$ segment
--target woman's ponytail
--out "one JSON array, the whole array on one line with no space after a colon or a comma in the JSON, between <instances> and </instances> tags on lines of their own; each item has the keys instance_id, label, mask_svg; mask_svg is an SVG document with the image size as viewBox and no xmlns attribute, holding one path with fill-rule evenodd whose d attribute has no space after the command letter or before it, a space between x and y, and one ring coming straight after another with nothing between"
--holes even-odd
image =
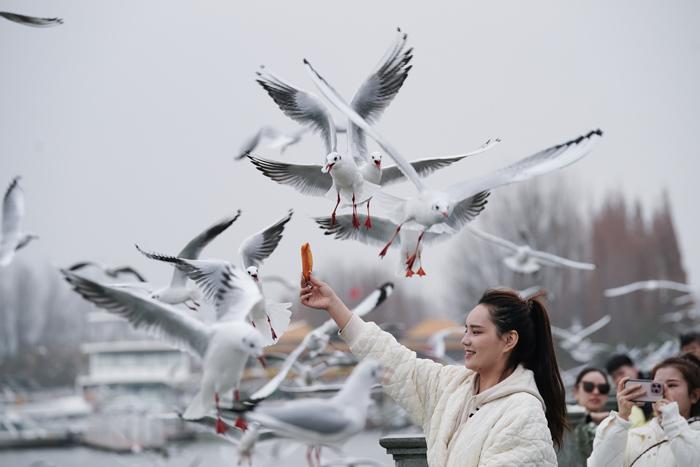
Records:
<instances>
[{"instance_id":1,"label":"woman's ponytail","mask_svg":"<svg viewBox=\"0 0 700 467\"><path fill-rule=\"evenodd\" d=\"M566 416L565 393L565 388L559 372L548 314L543 303L538 298L527 300L528 306L533 324L534 332L533 352L529 359L524 362L524 366L533 371L538 389L546 405L546 416L553 439L557 446L561 446L564 430L568 428Z\"/></svg>"},{"instance_id":2,"label":"woman's ponytail","mask_svg":"<svg viewBox=\"0 0 700 467\"><path fill-rule=\"evenodd\" d=\"M536 297L523 300L515 291L508 289L488 289L478 303L488 305L492 319L501 335L515 329L520 339L510 355L509 367L513 368L520 364L533 371L538 390L545 404L545 413L552 438L557 447L561 447L564 430L568 428L565 401L565 389L558 369L548 314L542 302Z\"/></svg>"}]
</instances>

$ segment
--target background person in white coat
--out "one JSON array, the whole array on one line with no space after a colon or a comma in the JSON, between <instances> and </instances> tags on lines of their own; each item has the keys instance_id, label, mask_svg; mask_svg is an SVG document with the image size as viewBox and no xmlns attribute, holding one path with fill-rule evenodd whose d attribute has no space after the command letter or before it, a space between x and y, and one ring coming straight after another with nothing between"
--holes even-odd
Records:
<instances>
[{"instance_id":1,"label":"background person in white coat","mask_svg":"<svg viewBox=\"0 0 700 467\"><path fill-rule=\"evenodd\" d=\"M631 429L630 414L635 404L634 400L644 394L645 390L637 384L624 388L627 377L620 380L617 388L618 412L613 411L598 427L594 441L592 453L588 460L588 467L700 467L700 376L700 362L690 354L680 357L671 357L656 365L651 372L653 380L662 383L664 387L663 398L654 404L655 417L648 423L640 427Z\"/></svg>"},{"instance_id":2,"label":"background person in white coat","mask_svg":"<svg viewBox=\"0 0 700 467\"><path fill-rule=\"evenodd\" d=\"M364 321L349 310L328 285L312 276L309 283L302 279L301 302L306 306L325 310L336 322L351 350L356 356L375 358L390 370L388 379L383 383L385 391L408 412L414 422L422 427L426 437L428 462L429 466L452 467L501 466L506 465L531 466L557 466L553 442L560 444L566 422L564 387L558 372L547 313L542 303L536 299L524 300L513 290L488 289L466 319L466 331L462 341L465 351L465 366L447 365L416 357L416 353L405 347L373 323Z\"/></svg>"}]
</instances>

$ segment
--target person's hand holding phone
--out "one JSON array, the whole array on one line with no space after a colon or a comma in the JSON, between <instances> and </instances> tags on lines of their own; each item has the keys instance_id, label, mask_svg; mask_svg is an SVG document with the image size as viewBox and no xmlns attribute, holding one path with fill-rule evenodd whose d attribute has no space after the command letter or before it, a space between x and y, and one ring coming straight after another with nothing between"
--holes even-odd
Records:
<instances>
[{"instance_id":1,"label":"person's hand holding phone","mask_svg":"<svg viewBox=\"0 0 700 467\"><path fill-rule=\"evenodd\" d=\"M635 399L642 397L646 394L646 390L639 384L635 384L625 387L625 383L631 378L625 377L618 382L617 389L617 393L618 413L620 417L627 421L628 421L631 414L632 409L635 405L640 406L644 404L643 402L635 402Z\"/></svg>"}]
</instances>

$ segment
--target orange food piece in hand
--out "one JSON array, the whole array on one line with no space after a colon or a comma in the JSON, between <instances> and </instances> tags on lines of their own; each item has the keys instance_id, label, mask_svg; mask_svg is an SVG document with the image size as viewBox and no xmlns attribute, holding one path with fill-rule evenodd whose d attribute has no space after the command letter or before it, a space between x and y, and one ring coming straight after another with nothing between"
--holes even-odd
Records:
<instances>
[{"instance_id":1,"label":"orange food piece in hand","mask_svg":"<svg viewBox=\"0 0 700 467\"><path fill-rule=\"evenodd\" d=\"M310 275L313 268L313 258L310 246L308 242L301 246L302 272L303 276L306 281L310 281Z\"/></svg>"}]
</instances>

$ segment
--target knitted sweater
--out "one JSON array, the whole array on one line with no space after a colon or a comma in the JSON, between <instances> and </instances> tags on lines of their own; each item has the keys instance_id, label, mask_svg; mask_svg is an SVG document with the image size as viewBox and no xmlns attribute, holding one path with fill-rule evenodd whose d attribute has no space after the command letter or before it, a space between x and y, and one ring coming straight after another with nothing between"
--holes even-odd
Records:
<instances>
[{"instance_id":1,"label":"knitted sweater","mask_svg":"<svg viewBox=\"0 0 700 467\"><path fill-rule=\"evenodd\" d=\"M423 428L426 437L428 465L436 467L519 466L556 466L557 462L544 411L544 404L530 370L519 365L511 375L496 385L478 394L474 390L476 373L461 366L444 365L425 359L419 359L414 352L398 343L394 338L373 323L365 322L354 315L340 333L353 353L361 358L370 357L380 361L389 373L383 384L386 392L407 411L412 420Z\"/></svg>"}]
</instances>

